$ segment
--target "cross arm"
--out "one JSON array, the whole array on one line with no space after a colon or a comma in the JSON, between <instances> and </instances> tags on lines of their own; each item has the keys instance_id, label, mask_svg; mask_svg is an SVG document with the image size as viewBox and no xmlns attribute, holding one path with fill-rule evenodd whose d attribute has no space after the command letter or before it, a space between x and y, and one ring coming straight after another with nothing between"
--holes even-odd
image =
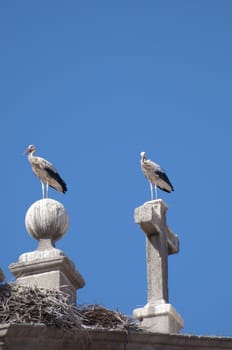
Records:
<instances>
[{"instance_id":1,"label":"cross arm","mask_svg":"<svg viewBox=\"0 0 232 350\"><path fill-rule=\"evenodd\" d=\"M147 236L154 235L165 235L167 241L168 249L168 254L173 254L179 252L179 240L178 236L174 233L172 231L166 224L166 215L167 207L165 203L161 200L154 200L156 201L147 202L143 205L135 209L134 215L135 223L139 224L141 228Z\"/></svg>"}]
</instances>

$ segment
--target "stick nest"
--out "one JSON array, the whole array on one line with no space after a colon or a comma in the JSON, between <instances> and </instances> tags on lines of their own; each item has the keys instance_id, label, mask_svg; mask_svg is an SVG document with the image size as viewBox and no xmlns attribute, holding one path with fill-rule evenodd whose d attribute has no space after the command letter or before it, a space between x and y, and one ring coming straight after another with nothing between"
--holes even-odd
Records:
<instances>
[{"instance_id":1,"label":"stick nest","mask_svg":"<svg viewBox=\"0 0 232 350\"><path fill-rule=\"evenodd\" d=\"M117 311L113 311L99 305L89 305L77 306L68 304L68 296L61 291L45 289L34 286L21 286L11 283L0 285L0 323L26 324L42 324L51 327L55 327L65 329L102 329L135 330L139 329L134 320Z\"/></svg>"}]
</instances>

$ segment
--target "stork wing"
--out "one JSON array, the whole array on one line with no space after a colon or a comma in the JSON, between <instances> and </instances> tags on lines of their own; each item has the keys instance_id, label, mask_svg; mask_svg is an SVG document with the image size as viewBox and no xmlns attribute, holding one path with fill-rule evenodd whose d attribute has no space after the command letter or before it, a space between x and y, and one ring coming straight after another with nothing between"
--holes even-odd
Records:
<instances>
[{"instance_id":1,"label":"stork wing","mask_svg":"<svg viewBox=\"0 0 232 350\"><path fill-rule=\"evenodd\" d=\"M174 189L168 177L163 169L159 167L159 168L155 170L155 173L159 176L159 180L160 179L170 186L171 190L174 191ZM165 186L159 186L159 183L157 183L157 186L161 188L161 189L165 191L170 192L165 189Z\"/></svg>"},{"instance_id":2,"label":"stork wing","mask_svg":"<svg viewBox=\"0 0 232 350\"><path fill-rule=\"evenodd\" d=\"M31 160L32 167L33 167L38 170L40 169L44 169L49 168L53 170L55 173L56 171L56 170L50 162L45 159L41 157L33 157Z\"/></svg>"},{"instance_id":3,"label":"stork wing","mask_svg":"<svg viewBox=\"0 0 232 350\"><path fill-rule=\"evenodd\" d=\"M61 185L62 188L64 193L67 191L67 187L65 182L64 181L60 176L59 174L53 166L46 166L45 169L50 176ZM50 186L54 188L54 187L50 185Z\"/></svg>"}]
</instances>

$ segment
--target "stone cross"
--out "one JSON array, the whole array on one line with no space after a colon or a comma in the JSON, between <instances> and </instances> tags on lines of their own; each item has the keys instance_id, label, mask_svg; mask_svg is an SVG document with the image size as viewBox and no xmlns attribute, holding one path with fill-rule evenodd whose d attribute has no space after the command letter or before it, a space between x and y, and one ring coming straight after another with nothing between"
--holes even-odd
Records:
<instances>
[{"instance_id":1,"label":"stone cross","mask_svg":"<svg viewBox=\"0 0 232 350\"><path fill-rule=\"evenodd\" d=\"M135 215L134 213L135 222L139 225L146 235L146 248L147 270L147 303L144 308L135 309L133 313L134 317L141 322L141 326L152 332L167 333L178 333L183 326L183 321L172 305L168 302L168 255L178 253L179 249L179 240L177 235L172 232L166 223L166 217L167 205L161 200L156 200L154 201L146 202L145 204L135 209Z\"/></svg>"}]
</instances>

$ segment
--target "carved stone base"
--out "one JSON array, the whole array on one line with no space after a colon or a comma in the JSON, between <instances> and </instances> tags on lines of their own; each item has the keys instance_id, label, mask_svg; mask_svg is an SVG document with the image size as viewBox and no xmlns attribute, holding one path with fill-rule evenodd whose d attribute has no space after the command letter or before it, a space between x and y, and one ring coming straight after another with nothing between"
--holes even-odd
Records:
<instances>
[{"instance_id":1,"label":"carved stone base","mask_svg":"<svg viewBox=\"0 0 232 350\"><path fill-rule=\"evenodd\" d=\"M17 263L12 263L9 268L16 278L16 283L20 285L35 286L42 288L61 290L70 296L70 303L76 303L76 290L83 287L85 285L85 281L75 267L72 261L60 250L52 247L49 243L47 249L38 249L35 251L22 254Z\"/></svg>"},{"instance_id":2,"label":"carved stone base","mask_svg":"<svg viewBox=\"0 0 232 350\"><path fill-rule=\"evenodd\" d=\"M147 304L145 307L136 309L133 311L133 315L135 319L136 319L140 322L140 326L145 329L151 332L158 333L179 333L183 326L183 321L181 317L177 312L174 307L170 304L165 303L158 305L153 305Z\"/></svg>"}]
</instances>

